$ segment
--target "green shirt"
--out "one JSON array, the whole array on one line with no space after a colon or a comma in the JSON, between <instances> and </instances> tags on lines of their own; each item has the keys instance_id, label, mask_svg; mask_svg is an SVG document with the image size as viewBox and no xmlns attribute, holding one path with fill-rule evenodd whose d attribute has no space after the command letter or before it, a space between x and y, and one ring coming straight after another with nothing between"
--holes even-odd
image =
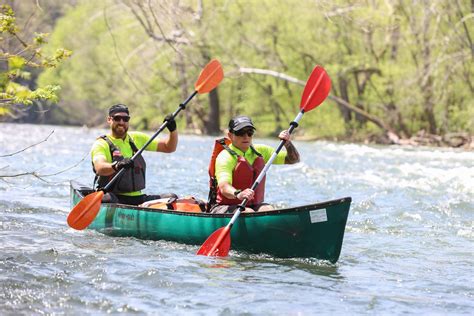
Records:
<instances>
[{"instance_id":1,"label":"green shirt","mask_svg":"<svg viewBox=\"0 0 474 316\"><path fill-rule=\"evenodd\" d=\"M111 135L106 135L111 141L120 151L124 158L129 158L133 156L133 151L130 145L129 139L131 137L134 143L138 149L142 148L145 144L150 138L150 136L144 133L140 132L129 132L124 140L119 138L115 138ZM112 162L112 159L109 146L105 140L99 137L94 143L91 150L91 158L94 163L99 157L103 157L108 162ZM147 147L145 150L150 151L156 151L158 147L158 140L154 139ZM123 195L133 196L142 195L141 191L133 191L135 192L123 193Z\"/></svg>"},{"instance_id":2,"label":"green shirt","mask_svg":"<svg viewBox=\"0 0 474 316\"><path fill-rule=\"evenodd\" d=\"M222 181L232 184L233 176L233 172L237 164L238 158L230 153L224 149L219 154L216 159L215 170L215 174L218 184ZM250 147L245 153L239 149L232 144L228 147L236 152L240 156L244 157L249 163L251 166L258 156ZM275 150L272 147L265 145L257 144L253 146L258 153L259 151L266 164ZM287 153L285 152L279 152L277 156L273 162L273 164L284 164Z\"/></svg>"}]
</instances>

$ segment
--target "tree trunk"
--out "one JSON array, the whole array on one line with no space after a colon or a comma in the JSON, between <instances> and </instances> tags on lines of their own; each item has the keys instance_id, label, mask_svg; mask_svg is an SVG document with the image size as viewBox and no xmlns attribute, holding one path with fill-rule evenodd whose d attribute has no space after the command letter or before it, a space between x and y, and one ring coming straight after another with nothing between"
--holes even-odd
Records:
<instances>
[{"instance_id":1,"label":"tree trunk","mask_svg":"<svg viewBox=\"0 0 474 316\"><path fill-rule=\"evenodd\" d=\"M398 136L396 132L391 126L381 119L375 116L370 114L362 109L354 105L353 105L339 97L333 95L329 95L328 98L334 101L341 106L345 107L351 111L363 117L364 117L364 119L373 123L383 130L387 133L390 133L394 135Z\"/></svg>"},{"instance_id":2,"label":"tree trunk","mask_svg":"<svg viewBox=\"0 0 474 316\"><path fill-rule=\"evenodd\" d=\"M220 134L220 104L218 94L218 88L216 88L209 93L209 106L210 106L208 118L205 122L204 130L206 134L212 135L216 135Z\"/></svg>"},{"instance_id":3,"label":"tree trunk","mask_svg":"<svg viewBox=\"0 0 474 316\"><path fill-rule=\"evenodd\" d=\"M397 126L403 139L412 136L408 129L404 121L402 114L399 110L395 101L395 83L392 75L389 75L389 78L387 82L385 92L389 99L388 103L384 103L384 108L389 112L388 118L390 126ZM391 62L396 63L398 55L398 49L400 37L400 26L397 24L390 33L390 53L389 58ZM397 22L399 22L399 18L397 18Z\"/></svg>"},{"instance_id":4,"label":"tree trunk","mask_svg":"<svg viewBox=\"0 0 474 316\"><path fill-rule=\"evenodd\" d=\"M186 75L186 71L184 59L182 55L181 54L177 54L177 61L176 65L180 84L179 84L181 92L181 96L183 100L187 99L190 90ZM192 115L191 111L187 110L189 111L184 111L185 119L185 128L187 129L192 128Z\"/></svg>"},{"instance_id":5,"label":"tree trunk","mask_svg":"<svg viewBox=\"0 0 474 316\"><path fill-rule=\"evenodd\" d=\"M273 91L272 86L270 83L264 90L268 95L270 106L273 112L274 116L274 120L276 124L275 129L273 132L274 135L278 135L282 128L281 109L280 105L279 104L275 99L273 96Z\"/></svg>"},{"instance_id":6,"label":"tree trunk","mask_svg":"<svg viewBox=\"0 0 474 316\"><path fill-rule=\"evenodd\" d=\"M431 15L429 6L430 6L429 0L424 2L425 8L423 19L422 44L423 45L422 52L423 67L422 72L422 78L421 87L423 92L424 110L425 111L424 116L428 123L428 129L431 134L436 134L437 130L436 122L434 112L434 96L433 77L431 68L432 66L430 58L431 58L431 47L429 30L430 28L430 21Z\"/></svg>"},{"instance_id":7,"label":"tree trunk","mask_svg":"<svg viewBox=\"0 0 474 316\"><path fill-rule=\"evenodd\" d=\"M339 75L338 78L340 94L341 98L347 102L349 102L348 85L348 83L346 79L341 75ZM351 112L347 107L345 107L339 103L337 103L339 109L344 120L346 124L350 123L352 117Z\"/></svg>"}]
</instances>

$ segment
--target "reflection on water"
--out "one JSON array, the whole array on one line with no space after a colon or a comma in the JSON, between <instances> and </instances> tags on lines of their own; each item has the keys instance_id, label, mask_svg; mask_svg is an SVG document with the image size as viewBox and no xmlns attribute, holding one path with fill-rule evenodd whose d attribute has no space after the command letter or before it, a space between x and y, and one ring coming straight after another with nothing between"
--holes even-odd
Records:
<instances>
[{"instance_id":1,"label":"reflection on water","mask_svg":"<svg viewBox=\"0 0 474 316\"><path fill-rule=\"evenodd\" d=\"M353 201L340 260L336 265L310 258L281 259L231 250L228 258L212 258L194 255L199 247L169 242L110 237L94 231L75 231L66 226L66 216L70 210L68 180L76 180L90 186L93 178L88 153L94 139L105 131L66 127L2 124L0 156L18 151L26 146L44 140L53 128L54 133L48 140L17 155L0 158L0 174L31 172L53 174L79 164L66 172L40 180L32 176L9 178L0 183L0 307L2 314L95 314L118 313L161 314L311 314L322 311L326 314L390 313L429 314L470 314L474 309L472 278L474 203L474 153L459 150L370 146L321 142L295 142L301 154L302 164L271 167L267 181L267 200L280 206L295 206L352 195ZM210 137L182 136L176 154L145 153L148 166L148 193L163 191L206 198L208 187L207 165L213 141ZM258 140L271 145L279 144L277 140Z\"/></svg>"},{"instance_id":2,"label":"reflection on water","mask_svg":"<svg viewBox=\"0 0 474 316\"><path fill-rule=\"evenodd\" d=\"M313 258L292 258L288 259L274 258L265 254L251 254L232 252L229 257L221 258L206 257L208 262L200 262L200 267L211 269L233 269L247 271L257 271L269 268L281 269L283 274L295 270L302 270L317 275L337 279L343 278L337 271L338 269L337 264L333 264L328 261L320 260Z\"/></svg>"}]
</instances>

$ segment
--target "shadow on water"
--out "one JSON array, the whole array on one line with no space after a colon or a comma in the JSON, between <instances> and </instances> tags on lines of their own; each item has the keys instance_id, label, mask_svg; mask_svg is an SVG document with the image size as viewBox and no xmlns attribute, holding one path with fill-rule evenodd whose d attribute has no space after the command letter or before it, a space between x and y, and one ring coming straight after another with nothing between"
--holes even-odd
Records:
<instances>
[{"instance_id":1,"label":"shadow on water","mask_svg":"<svg viewBox=\"0 0 474 316\"><path fill-rule=\"evenodd\" d=\"M208 258L209 262L200 262L200 266L204 268L215 269L231 269L238 268L243 271L260 270L264 266L270 266L280 271L287 272L298 270L307 272L317 276L328 277L332 279L342 280L343 276L339 273L337 264L333 264L328 261L323 260L319 260L315 258L276 258L263 254L231 253L230 257L220 258Z\"/></svg>"}]
</instances>

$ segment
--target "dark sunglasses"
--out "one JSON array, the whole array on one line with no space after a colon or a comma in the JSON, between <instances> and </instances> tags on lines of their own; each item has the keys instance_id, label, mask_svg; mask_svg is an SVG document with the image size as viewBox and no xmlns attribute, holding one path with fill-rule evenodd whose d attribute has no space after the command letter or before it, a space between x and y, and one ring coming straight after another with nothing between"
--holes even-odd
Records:
<instances>
[{"instance_id":1,"label":"dark sunglasses","mask_svg":"<svg viewBox=\"0 0 474 316\"><path fill-rule=\"evenodd\" d=\"M130 116L125 116L115 115L117 116L112 116L112 117L115 122L119 122L121 120L125 122L129 122L130 118Z\"/></svg>"},{"instance_id":2,"label":"dark sunglasses","mask_svg":"<svg viewBox=\"0 0 474 316\"><path fill-rule=\"evenodd\" d=\"M252 137L254 134L254 130L252 129L248 130L244 130L234 131L233 133L237 136L241 137L245 135L249 136L247 137Z\"/></svg>"}]
</instances>

